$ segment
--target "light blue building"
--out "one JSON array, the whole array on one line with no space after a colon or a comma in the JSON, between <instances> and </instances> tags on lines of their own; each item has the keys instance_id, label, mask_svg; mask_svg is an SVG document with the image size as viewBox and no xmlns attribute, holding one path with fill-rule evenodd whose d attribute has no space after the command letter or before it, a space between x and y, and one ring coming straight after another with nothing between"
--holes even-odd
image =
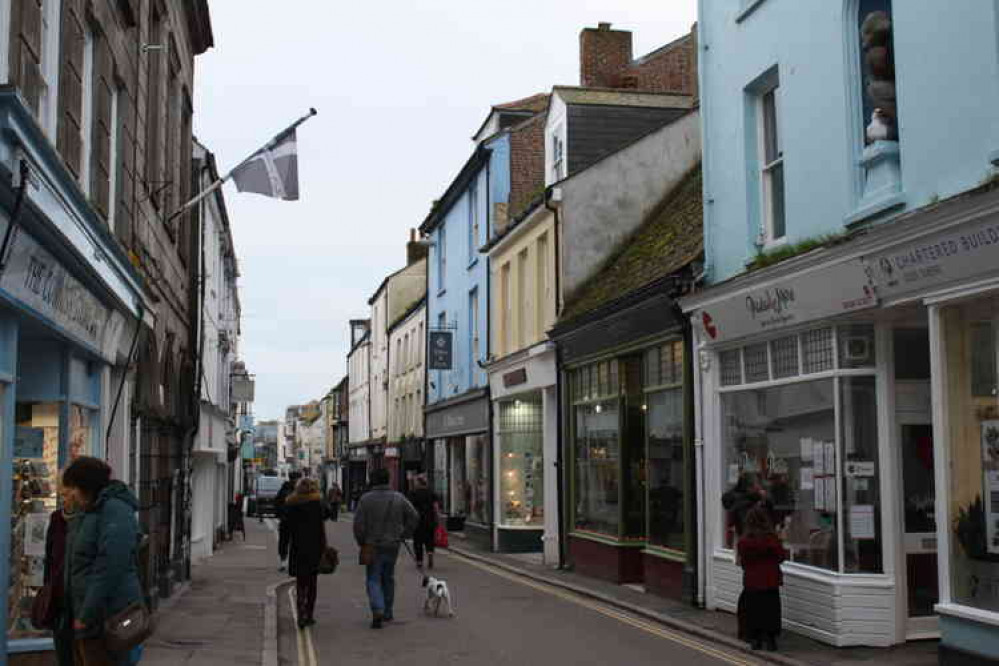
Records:
<instances>
[{"instance_id":1,"label":"light blue building","mask_svg":"<svg viewBox=\"0 0 999 666\"><path fill-rule=\"evenodd\" d=\"M702 599L710 607L735 611L742 585L733 549L741 518L721 496L756 479L770 493L791 558L784 566L784 626L836 645L888 645L940 635L942 662L999 658L999 222L999 194L995 190L999 140L999 3L942 3L925 0L700 0L699 61L703 146L705 253L704 290L685 301L700 347L698 421L702 457Z\"/></svg>"},{"instance_id":2,"label":"light blue building","mask_svg":"<svg viewBox=\"0 0 999 666\"><path fill-rule=\"evenodd\" d=\"M429 241L427 326L431 346L427 374L426 435L432 451L432 471L435 490L443 496L446 514L453 517L449 527L459 527L462 516L467 534L489 544L492 530L492 459L488 376L482 365L487 361L489 301L488 256L479 251L486 244L492 222L492 211L508 202L510 192L509 135L502 132L481 142L419 228ZM450 333L453 343L449 370L434 369L434 334Z\"/></svg>"}]
</instances>

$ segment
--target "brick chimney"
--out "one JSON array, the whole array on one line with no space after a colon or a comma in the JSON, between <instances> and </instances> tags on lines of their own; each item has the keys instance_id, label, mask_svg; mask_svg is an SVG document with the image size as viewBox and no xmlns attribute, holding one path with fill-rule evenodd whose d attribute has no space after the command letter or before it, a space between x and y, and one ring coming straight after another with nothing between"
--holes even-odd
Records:
<instances>
[{"instance_id":1,"label":"brick chimney","mask_svg":"<svg viewBox=\"0 0 999 666\"><path fill-rule=\"evenodd\" d=\"M410 238L406 245L407 263L407 267L428 256L428 248L425 244L420 242L418 238L417 230L415 228L410 230Z\"/></svg>"},{"instance_id":2,"label":"brick chimney","mask_svg":"<svg viewBox=\"0 0 999 666\"><path fill-rule=\"evenodd\" d=\"M611 30L611 24L602 22L595 28L584 28L580 34L580 85L586 87L616 87L621 72L632 60L633 47L631 31Z\"/></svg>"}]
</instances>

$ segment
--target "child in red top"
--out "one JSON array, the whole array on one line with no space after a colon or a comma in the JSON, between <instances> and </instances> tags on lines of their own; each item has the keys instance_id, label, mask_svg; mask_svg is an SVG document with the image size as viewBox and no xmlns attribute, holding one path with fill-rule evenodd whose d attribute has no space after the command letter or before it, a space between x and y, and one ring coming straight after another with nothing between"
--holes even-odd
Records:
<instances>
[{"instance_id":1,"label":"child in red top","mask_svg":"<svg viewBox=\"0 0 999 666\"><path fill-rule=\"evenodd\" d=\"M737 545L737 560L743 569L743 591L739 601L739 623L741 636L749 641L754 649L760 649L765 642L767 650L777 651L776 639L781 629L781 611L780 588L782 581L780 565L788 556L776 533L768 511L763 506L756 506L748 512L745 522L745 531Z\"/></svg>"}]
</instances>

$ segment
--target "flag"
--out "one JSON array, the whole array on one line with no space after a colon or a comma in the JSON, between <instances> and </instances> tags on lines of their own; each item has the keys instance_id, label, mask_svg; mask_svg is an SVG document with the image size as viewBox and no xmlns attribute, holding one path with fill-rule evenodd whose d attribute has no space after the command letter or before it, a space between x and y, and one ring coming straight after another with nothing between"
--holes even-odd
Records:
<instances>
[{"instance_id":1,"label":"flag","mask_svg":"<svg viewBox=\"0 0 999 666\"><path fill-rule=\"evenodd\" d=\"M232 170L230 175L240 192L252 192L283 200L298 200L299 194L296 130L293 126L252 155Z\"/></svg>"}]
</instances>

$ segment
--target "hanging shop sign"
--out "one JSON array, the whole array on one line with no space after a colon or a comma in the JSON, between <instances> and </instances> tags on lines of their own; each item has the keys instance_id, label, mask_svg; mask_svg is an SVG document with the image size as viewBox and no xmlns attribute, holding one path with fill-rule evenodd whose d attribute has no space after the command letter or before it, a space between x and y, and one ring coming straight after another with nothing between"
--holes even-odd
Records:
<instances>
[{"instance_id":1,"label":"hanging shop sign","mask_svg":"<svg viewBox=\"0 0 999 666\"><path fill-rule=\"evenodd\" d=\"M14 231L6 265L0 278L0 288L25 305L51 320L63 330L92 348L104 351L110 311L76 279L47 251L43 248L27 233L18 227Z\"/></svg>"},{"instance_id":2,"label":"hanging shop sign","mask_svg":"<svg viewBox=\"0 0 999 666\"><path fill-rule=\"evenodd\" d=\"M893 299L995 272L999 259L999 223L994 217L990 221L969 225L928 236L864 258L865 268L876 286L878 295L881 299Z\"/></svg>"},{"instance_id":3,"label":"hanging shop sign","mask_svg":"<svg viewBox=\"0 0 999 666\"><path fill-rule=\"evenodd\" d=\"M231 401L239 403L253 403L255 395L255 382L252 376L247 375L233 374L231 377Z\"/></svg>"},{"instance_id":4,"label":"hanging shop sign","mask_svg":"<svg viewBox=\"0 0 999 666\"><path fill-rule=\"evenodd\" d=\"M429 331L429 353L430 355L428 368L431 370L451 370L453 359L453 331Z\"/></svg>"},{"instance_id":5,"label":"hanging shop sign","mask_svg":"<svg viewBox=\"0 0 999 666\"><path fill-rule=\"evenodd\" d=\"M874 307L878 304L874 289L861 261L856 259L786 278L760 287L742 290L728 297L703 306L694 316L709 340L715 342L728 341L742 337L781 329L850 312Z\"/></svg>"}]
</instances>

